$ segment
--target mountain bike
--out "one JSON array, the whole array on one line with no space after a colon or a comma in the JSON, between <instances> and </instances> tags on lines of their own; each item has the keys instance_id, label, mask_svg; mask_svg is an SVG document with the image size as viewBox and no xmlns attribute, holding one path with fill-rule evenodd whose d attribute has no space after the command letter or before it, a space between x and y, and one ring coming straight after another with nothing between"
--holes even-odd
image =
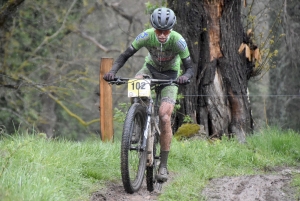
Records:
<instances>
[{"instance_id":1,"label":"mountain bike","mask_svg":"<svg viewBox=\"0 0 300 201\"><path fill-rule=\"evenodd\" d=\"M121 172L123 185L126 192L131 194L139 190L141 186L146 172L146 182L148 191L161 190L163 182L157 180L156 177L160 162L160 147L159 139L160 135L158 114L159 104L159 100L162 88L169 85L177 85L176 80L171 80L151 79L147 77L143 79L134 79L117 77L114 81L109 81L109 83L119 85L128 83L128 97L132 99L132 104L128 110L123 127L121 146ZM152 96L155 96L154 101Z\"/></svg>"}]
</instances>

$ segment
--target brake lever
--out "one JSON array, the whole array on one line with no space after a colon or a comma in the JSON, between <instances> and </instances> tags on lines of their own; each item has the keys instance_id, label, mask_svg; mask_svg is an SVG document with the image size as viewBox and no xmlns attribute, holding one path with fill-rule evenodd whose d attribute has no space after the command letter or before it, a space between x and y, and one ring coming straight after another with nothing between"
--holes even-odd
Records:
<instances>
[{"instance_id":1,"label":"brake lever","mask_svg":"<svg viewBox=\"0 0 300 201\"><path fill-rule=\"evenodd\" d=\"M112 85L116 84L117 85L120 80L119 79L121 78L118 77L114 77L114 80L108 81L108 83Z\"/></svg>"},{"instance_id":2,"label":"brake lever","mask_svg":"<svg viewBox=\"0 0 300 201\"><path fill-rule=\"evenodd\" d=\"M117 85L121 85L121 84L122 80L121 82L120 77L115 77L115 84Z\"/></svg>"}]
</instances>

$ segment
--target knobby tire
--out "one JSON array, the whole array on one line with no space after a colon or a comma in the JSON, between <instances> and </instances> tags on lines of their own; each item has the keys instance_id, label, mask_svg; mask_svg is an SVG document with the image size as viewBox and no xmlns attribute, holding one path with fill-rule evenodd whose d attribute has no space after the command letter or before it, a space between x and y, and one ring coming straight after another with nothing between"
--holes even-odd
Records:
<instances>
[{"instance_id":1,"label":"knobby tire","mask_svg":"<svg viewBox=\"0 0 300 201\"><path fill-rule=\"evenodd\" d=\"M157 173L159 164L160 162L159 153L160 149L159 142L159 137L158 133L156 133L154 138L153 149L153 158L154 160L152 166L147 166L146 172L146 176L147 190L151 192L155 190L156 188L157 183L156 178L155 179Z\"/></svg>"},{"instance_id":2,"label":"knobby tire","mask_svg":"<svg viewBox=\"0 0 300 201\"><path fill-rule=\"evenodd\" d=\"M142 184L145 172L146 166L147 155L147 151L141 151L140 148L142 144L143 138L143 132L145 125L146 117L146 113L145 109L142 105L138 103L134 103L128 110L124 124L122 137L121 150L121 168L122 180L124 188L127 193L133 193L139 190ZM134 132L138 137L134 138L137 140L132 141L132 136Z\"/></svg>"}]
</instances>

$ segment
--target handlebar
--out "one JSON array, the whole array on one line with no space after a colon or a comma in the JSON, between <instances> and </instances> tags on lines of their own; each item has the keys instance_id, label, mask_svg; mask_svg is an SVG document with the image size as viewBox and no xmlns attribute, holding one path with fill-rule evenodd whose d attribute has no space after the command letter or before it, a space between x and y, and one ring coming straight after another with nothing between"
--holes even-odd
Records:
<instances>
[{"instance_id":1,"label":"handlebar","mask_svg":"<svg viewBox=\"0 0 300 201\"><path fill-rule=\"evenodd\" d=\"M173 84L178 85L185 85L185 84L181 84L176 81L178 80L174 80L160 79L144 78L129 78L115 77L113 81L107 81L111 84L121 85L127 83L130 79L143 80L150 80L151 82L151 84L156 84L169 85ZM188 80L188 83L185 83L188 84L190 83L190 80Z\"/></svg>"}]
</instances>

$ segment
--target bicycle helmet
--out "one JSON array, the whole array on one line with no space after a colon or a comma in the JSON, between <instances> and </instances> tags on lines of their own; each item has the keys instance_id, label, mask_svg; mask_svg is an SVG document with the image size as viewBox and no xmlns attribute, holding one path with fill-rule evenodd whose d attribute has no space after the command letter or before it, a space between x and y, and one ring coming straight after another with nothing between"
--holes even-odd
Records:
<instances>
[{"instance_id":1,"label":"bicycle helmet","mask_svg":"<svg viewBox=\"0 0 300 201\"><path fill-rule=\"evenodd\" d=\"M150 19L152 25L155 29L164 30L171 30L174 25L176 21L176 17L174 12L171 9L162 7L164 8L159 8L155 9L153 13L151 14Z\"/></svg>"}]
</instances>

